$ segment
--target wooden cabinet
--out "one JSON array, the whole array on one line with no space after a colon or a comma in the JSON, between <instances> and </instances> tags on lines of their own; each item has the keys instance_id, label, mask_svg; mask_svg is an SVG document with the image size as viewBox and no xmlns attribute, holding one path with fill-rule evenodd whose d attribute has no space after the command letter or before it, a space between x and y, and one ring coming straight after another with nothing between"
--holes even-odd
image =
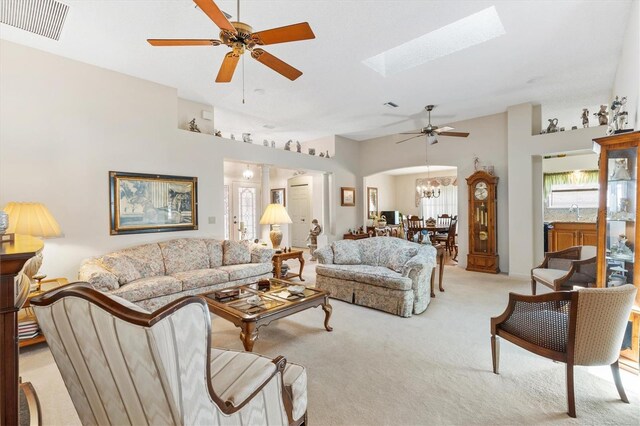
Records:
<instances>
[{"instance_id":1,"label":"wooden cabinet","mask_svg":"<svg viewBox=\"0 0 640 426\"><path fill-rule=\"evenodd\" d=\"M570 247L580 245L588 245L597 246L597 240L596 223L566 222L551 222L549 232L548 230L549 251L558 251Z\"/></svg>"},{"instance_id":2,"label":"wooden cabinet","mask_svg":"<svg viewBox=\"0 0 640 426\"><path fill-rule=\"evenodd\" d=\"M597 244L597 287L610 287L630 283L640 289L640 258L635 241L640 241L640 227L635 225L640 219L640 213L637 202L640 197L640 187L637 183L640 154L640 132L636 131L594 139L594 151L599 154L599 196ZM637 295L632 313L629 321L631 334L631 348L622 352L621 361L624 366L631 366L638 372L640 351L638 339L640 334L640 290Z\"/></svg>"}]
</instances>

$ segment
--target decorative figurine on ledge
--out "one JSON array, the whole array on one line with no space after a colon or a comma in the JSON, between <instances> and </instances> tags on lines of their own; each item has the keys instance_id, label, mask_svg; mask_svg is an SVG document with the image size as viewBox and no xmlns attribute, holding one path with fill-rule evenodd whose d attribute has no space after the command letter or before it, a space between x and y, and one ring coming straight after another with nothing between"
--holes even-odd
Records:
<instances>
[{"instance_id":1,"label":"decorative figurine on ledge","mask_svg":"<svg viewBox=\"0 0 640 426\"><path fill-rule=\"evenodd\" d=\"M215 130L214 128L214 136L221 137L222 137L222 132L219 130Z\"/></svg>"},{"instance_id":2,"label":"decorative figurine on ledge","mask_svg":"<svg viewBox=\"0 0 640 426\"><path fill-rule=\"evenodd\" d=\"M289 151L291 150L291 145L293 141L292 140L288 140L285 145L284 150Z\"/></svg>"},{"instance_id":3,"label":"decorative figurine on ledge","mask_svg":"<svg viewBox=\"0 0 640 426\"><path fill-rule=\"evenodd\" d=\"M608 123L608 118L607 105L600 105L600 110L596 113L592 114L598 117L599 125L607 125Z\"/></svg>"},{"instance_id":4,"label":"decorative figurine on ledge","mask_svg":"<svg viewBox=\"0 0 640 426\"><path fill-rule=\"evenodd\" d=\"M194 118L188 123L189 125L189 131L194 132L201 133L201 132L196 123L196 119Z\"/></svg>"},{"instance_id":5,"label":"decorative figurine on ledge","mask_svg":"<svg viewBox=\"0 0 640 426\"><path fill-rule=\"evenodd\" d=\"M316 261L317 259L315 252L317 248L317 238L322 232L322 228L319 224L317 219L312 219L312 226L309 233L307 240L311 242L307 245L310 251L312 261Z\"/></svg>"},{"instance_id":6,"label":"decorative figurine on ledge","mask_svg":"<svg viewBox=\"0 0 640 426\"><path fill-rule=\"evenodd\" d=\"M274 140L272 140L271 143L271 148L276 148L276 144Z\"/></svg>"},{"instance_id":7,"label":"decorative figurine on ledge","mask_svg":"<svg viewBox=\"0 0 640 426\"><path fill-rule=\"evenodd\" d=\"M297 153L301 153L302 147L299 141L296 141L296 149Z\"/></svg>"},{"instance_id":8,"label":"decorative figurine on ledge","mask_svg":"<svg viewBox=\"0 0 640 426\"><path fill-rule=\"evenodd\" d=\"M589 111L587 108L583 108L581 117L582 121L583 128L588 128L589 126Z\"/></svg>"},{"instance_id":9,"label":"decorative figurine on ledge","mask_svg":"<svg viewBox=\"0 0 640 426\"><path fill-rule=\"evenodd\" d=\"M557 128L558 120L557 118L552 118L554 119L548 119L549 123L548 128L547 126L546 132L549 133L558 132L558 126Z\"/></svg>"},{"instance_id":10,"label":"decorative figurine on ledge","mask_svg":"<svg viewBox=\"0 0 640 426\"><path fill-rule=\"evenodd\" d=\"M627 120L628 112L623 110L625 109L627 98L623 96L620 101L617 95L611 105L611 110L612 114L607 132L608 135L610 135L623 132L628 122Z\"/></svg>"},{"instance_id":11,"label":"decorative figurine on ledge","mask_svg":"<svg viewBox=\"0 0 640 426\"><path fill-rule=\"evenodd\" d=\"M268 147L269 147L269 141L266 139L264 139L263 142L263 146Z\"/></svg>"}]
</instances>

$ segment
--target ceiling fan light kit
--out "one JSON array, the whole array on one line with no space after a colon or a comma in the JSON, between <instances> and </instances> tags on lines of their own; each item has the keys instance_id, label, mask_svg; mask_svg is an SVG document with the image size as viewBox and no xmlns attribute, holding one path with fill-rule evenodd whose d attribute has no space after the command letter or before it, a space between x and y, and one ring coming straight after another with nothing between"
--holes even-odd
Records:
<instances>
[{"instance_id":1,"label":"ceiling fan light kit","mask_svg":"<svg viewBox=\"0 0 640 426\"><path fill-rule=\"evenodd\" d=\"M251 25L238 21L230 22L213 0L193 0L196 4L220 29L220 40L212 39L147 39L152 46L218 46L223 44L232 49L225 56L215 81L219 83L226 83L232 80L239 59L247 50L251 52L251 57L266 66L287 78L293 81L300 77L303 73L275 56L256 46L260 46L297 41L306 40L315 38L313 31L307 22L275 28L254 33Z\"/></svg>"}]
</instances>

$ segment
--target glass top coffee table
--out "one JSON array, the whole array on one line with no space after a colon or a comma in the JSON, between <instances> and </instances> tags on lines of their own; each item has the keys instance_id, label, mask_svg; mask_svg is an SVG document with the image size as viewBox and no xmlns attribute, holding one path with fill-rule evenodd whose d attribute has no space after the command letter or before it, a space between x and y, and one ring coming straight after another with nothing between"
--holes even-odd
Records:
<instances>
[{"instance_id":1,"label":"glass top coffee table","mask_svg":"<svg viewBox=\"0 0 640 426\"><path fill-rule=\"evenodd\" d=\"M262 326L267 325L273 321L310 308L321 306L325 313L324 325L327 331L332 331L329 321L332 311L332 307L328 302L329 292L312 288L306 288L300 293L289 292L288 287L302 287L285 280L272 278L261 282L226 289L204 295L211 312L231 322L241 329L240 338L246 351L252 351L254 344L258 337L258 329Z\"/></svg>"}]
</instances>

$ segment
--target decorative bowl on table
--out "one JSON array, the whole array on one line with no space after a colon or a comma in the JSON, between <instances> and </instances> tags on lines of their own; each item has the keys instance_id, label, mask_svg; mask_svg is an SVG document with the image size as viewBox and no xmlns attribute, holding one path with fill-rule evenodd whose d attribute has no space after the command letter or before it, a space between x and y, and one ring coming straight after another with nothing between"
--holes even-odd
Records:
<instances>
[{"instance_id":1,"label":"decorative bowl on table","mask_svg":"<svg viewBox=\"0 0 640 426\"><path fill-rule=\"evenodd\" d=\"M304 285L291 285L293 286L288 286L287 289L291 294L303 294L306 288Z\"/></svg>"}]
</instances>

